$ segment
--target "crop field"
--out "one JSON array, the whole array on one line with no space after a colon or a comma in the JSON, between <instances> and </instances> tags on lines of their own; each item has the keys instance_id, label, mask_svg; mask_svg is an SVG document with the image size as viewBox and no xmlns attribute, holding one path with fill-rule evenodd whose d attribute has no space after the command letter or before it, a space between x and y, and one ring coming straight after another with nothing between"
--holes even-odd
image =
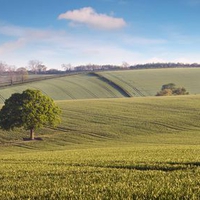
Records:
<instances>
[{"instance_id":1,"label":"crop field","mask_svg":"<svg viewBox=\"0 0 200 200\"><path fill-rule=\"evenodd\" d=\"M117 98L126 97L127 95L124 95L119 88L123 89L129 96L134 97L155 96L156 94L161 88L163 84L172 83L176 84L177 87L185 87L187 91L191 94L200 94L200 69L196 68L176 68L174 69L156 69L136 70L120 71L104 72L100 72L96 73L107 79L107 81L103 80L97 76L92 76L89 74L84 74L74 75L58 78L51 79L35 82L29 83L25 83L20 85L16 85L0 88L0 103L2 103L13 93L17 92L21 92L27 88L38 89L49 96L55 100L87 99L113 98ZM117 87L110 83L112 81Z\"/></svg>"},{"instance_id":2,"label":"crop field","mask_svg":"<svg viewBox=\"0 0 200 200\"><path fill-rule=\"evenodd\" d=\"M200 94L200 69L196 68L177 68L173 69L154 69L138 70L134 70L110 72L105 72L99 73L102 75L118 84L128 91L132 96L155 96L155 94L159 91L160 91L162 85L169 83L174 83L179 87L185 87L190 94Z\"/></svg>"},{"instance_id":3,"label":"crop field","mask_svg":"<svg viewBox=\"0 0 200 200\"><path fill-rule=\"evenodd\" d=\"M1 160L0 171L1 182L0 183L0 199L83 199L170 199L199 199L200 193L200 171L199 162L200 148L197 146L159 146L139 145L141 146L102 148L58 151L23 153L19 154L0 155Z\"/></svg>"},{"instance_id":4,"label":"crop field","mask_svg":"<svg viewBox=\"0 0 200 200\"><path fill-rule=\"evenodd\" d=\"M0 103L3 103L4 100L11 96L11 94L17 92L21 92L26 89L28 88L33 89L38 89L55 100L83 99L106 98L116 98L123 97L123 95L117 90L108 84L94 77L87 75L82 74L84 75L79 75L67 76L65 77L46 80L30 83L4 88L0 88Z\"/></svg>"},{"instance_id":5,"label":"crop field","mask_svg":"<svg viewBox=\"0 0 200 200\"><path fill-rule=\"evenodd\" d=\"M47 127L37 131L36 137L42 140L28 141L22 141L29 134L25 131L17 130L10 132L0 131L0 199L123 199L187 199L198 200L200 195L200 95L193 96L157 97L109 99L56 101L62 110L62 122L57 128L53 129Z\"/></svg>"}]
</instances>

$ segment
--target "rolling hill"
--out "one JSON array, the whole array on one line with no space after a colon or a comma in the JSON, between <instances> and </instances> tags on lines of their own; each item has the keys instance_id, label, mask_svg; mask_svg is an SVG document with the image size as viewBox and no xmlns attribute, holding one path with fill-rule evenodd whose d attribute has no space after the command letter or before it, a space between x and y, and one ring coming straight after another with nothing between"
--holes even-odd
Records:
<instances>
[{"instance_id":1,"label":"rolling hill","mask_svg":"<svg viewBox=\"0 0 200 200\"><path fill-rule=\"evenodd\" d=\"M0 131L0 199L120 199L191 199L198 200L200 193L199 187L200 167L200 117L199 113L200 101L200 95L190 95L188 96L158 97L150 97L80 100L60 100L56 102L62 110L62 123L56 128L45 127L35 133L39 140L29 141L22 139L28 137L29 133L20 129L9 132Z\"/></svg>"},{"instance_id":2,"label":"rolling hill","mask_svg":"<svg viewBox=\"0 0 200 200\"><path fill-rule=\"evenodd\" d=\"M200 100L200 96L184 96L182 97L152 97L140 98L88 100L79 100L57 101L57 103L62 110L62 123L55 129L46 127L45 129L39 130L36 137L41 137L45 141L39 142L23 142L23 138L29 137L29 132L21 130L16 130L12 132L5 132L0 129L0 144L12 144L23 147L36 148L55 148L53 149L72 146L91 145L93 146L98 143L105 145L109 143L113 145L117 143L128 143L132 144L136 143L159 144L200 144L200 124L199 122L200 118L199 114Z\"/></svg>"},{"instance_id":3,"label":"rolling hill","mask_svg":"<svg viewBox=\"0 0 200 200\"><path fill-rule=\"evenodd\" d=\"M109 71L92 73L81 74L57 78L57 77L51 79L11 86L5 87L0 88L0 103L3 103L5 99L9 97L13 93L22 91L28 88L37 89L41 90L45 94L46 94L55 100L85 99L108 98L134 97L153 96L158 92L163 84L170 83L174 83L178 86L185 87L190 94L200 94L200 69L196 68L176 68L174 69L154 69L138 70L116 71Z\"/></svg>"}]
</instances>

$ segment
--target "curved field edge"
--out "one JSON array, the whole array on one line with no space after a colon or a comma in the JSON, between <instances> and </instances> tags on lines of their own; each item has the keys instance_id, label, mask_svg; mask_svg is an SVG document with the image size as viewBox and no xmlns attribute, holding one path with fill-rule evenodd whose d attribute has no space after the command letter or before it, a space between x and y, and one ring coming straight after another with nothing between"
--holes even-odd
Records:
<instances>
[{"instance_id":1,"label":"curved field edge","mask_svg":"<svg viewBox=\"0 0 200 200\"><path fill-rule=\"evenodd\" d=\"M5 99L9 98L13 93L17 92L21 92L26 89L30 88L31 89L38 89L55 100L62 100L79 99L83 99L106 98L119 98L124 96L119 92L119 91L108 84L100 80L95 77L89 76L85 74L81 74L79 75L75 75L52 79L41 81L36 82L32 83L28 83L16 86L12 86L5 88L1 88L0 91L0 103L3 103Z\"/></svg>"},{"instance_id":2,"label":"curved field edge","mask_svg":"<svg viewBox=\"0 0 200 200\"><path fill-rule=\"evenodd\" d=\"M128 91L127 91L122 87L113 81L105 77L104 76L94 72L90 72L92 73L89 73L89 75L94 76L106 83L117 89L123 96L127 97L131 97L133 95L130 95Z\"/></svg>"},{"instance_id":3,"label":"curved field edge","mask_svg":"<svg viewBox=\"0 0 200 200\"><path fill-rule=\"evenodd\" d=\"M169 83L174 83L179 87L185 87L187 91L191 94L200 94L200 69L198 68L171 68L167 69L156 69L134 70L121 71L103 72L99 72L99 74L110 80L115 82L117 84L122 87L132 95L130 96L155 96L158 91L160 91L162 85Z\"/></svg>"}]
</instances>

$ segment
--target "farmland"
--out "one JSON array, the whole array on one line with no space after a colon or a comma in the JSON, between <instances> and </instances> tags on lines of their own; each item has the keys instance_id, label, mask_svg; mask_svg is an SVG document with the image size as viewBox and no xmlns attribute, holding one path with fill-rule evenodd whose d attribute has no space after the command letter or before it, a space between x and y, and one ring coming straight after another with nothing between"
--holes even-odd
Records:
<instances>
[{"instance_id":1,"label":"farmland","mask_svg":"<svg viewBox=\"0 0 200 200\"><path fill-rule=\"evenodd\" d=\"M196 95L177 97L148 97L90 100L81 100L55 101L62 110L62 122L57 129L46 128L37 131L37 136L43 140L35 141L25 141L21 139L28 136L28 132L17 130L9 133L0 131L1 144L0 149L0 199L7 199L128 199L198 199L200 195L199 183L200 173L199 163L200 157L200 117L199 113L200 101L200 96Z\"/></svg>"},{"instance_id":2,"label":"farmland","mask_svg":"<svg viewBox=\"0 0 200 200\"><path fill-rule=\"evenodd\" d=\"M55 100L85 99L115 98L127 97L128 96L134 97L147 96L154 96L161 88L163 84L171 83L175 83L179 87L185 87L190 94L200 94L200 69L196 68L177 68L173 69L155 69L139 70L135 70L104 72L97 72L96 74L102 76L98 77L87 73L45 80L37 81L39 82L26 83L18 85L14 85L9 87L0 88L0 103L3 103L12 93L16 92L20 92L28 88L37 89L41 90L45 94L46 94ZM108 79L106 81L100 77L102 77Z\"/></svg>"},{"instance_id":3,"label":"farmland","mask_svg":"<svg viewBox=\"0 0 200 200\"><path fill-rule=\"evenodd\" d=\"M196 68L176 68L174 69L156 69L136 70L128 71L120 72L122 71L111 72L107 72L99 73L103 76L115 82L120 85L125 89L133 96L154 96L161 88L161 86L167 83L175 83L177 86L184 87L188 90L190 94L199 94L200 92L200 69Z\"/></svg>"}]
</instances>

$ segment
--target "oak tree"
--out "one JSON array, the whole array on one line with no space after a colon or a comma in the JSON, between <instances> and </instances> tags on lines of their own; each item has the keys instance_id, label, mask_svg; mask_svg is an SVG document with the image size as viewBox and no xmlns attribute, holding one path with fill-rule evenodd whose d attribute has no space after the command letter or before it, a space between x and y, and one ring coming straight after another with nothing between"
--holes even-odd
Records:
<instances>
[{"instance_id":1,"label":"oak tree","mask_svg":"<svg viewBox=\"0 0 200 200\"><path fill-rule=\"evenodd\" d=\"M56 126L59 122L60 124L60 115L61 111L60 109L54 102L51 98L47 96L42 94L39 90L34 90L28 89L20 93L15 93L11 95L11 97L6 100L4 105L0 111L0 127L4 130L12 130L16 127L21 127L25 129L26 130L30 130L30 139L33 140L34 138L34 131L37 129L42 127L46 125L51 126Z\"/></svg>"}]
</instances>

